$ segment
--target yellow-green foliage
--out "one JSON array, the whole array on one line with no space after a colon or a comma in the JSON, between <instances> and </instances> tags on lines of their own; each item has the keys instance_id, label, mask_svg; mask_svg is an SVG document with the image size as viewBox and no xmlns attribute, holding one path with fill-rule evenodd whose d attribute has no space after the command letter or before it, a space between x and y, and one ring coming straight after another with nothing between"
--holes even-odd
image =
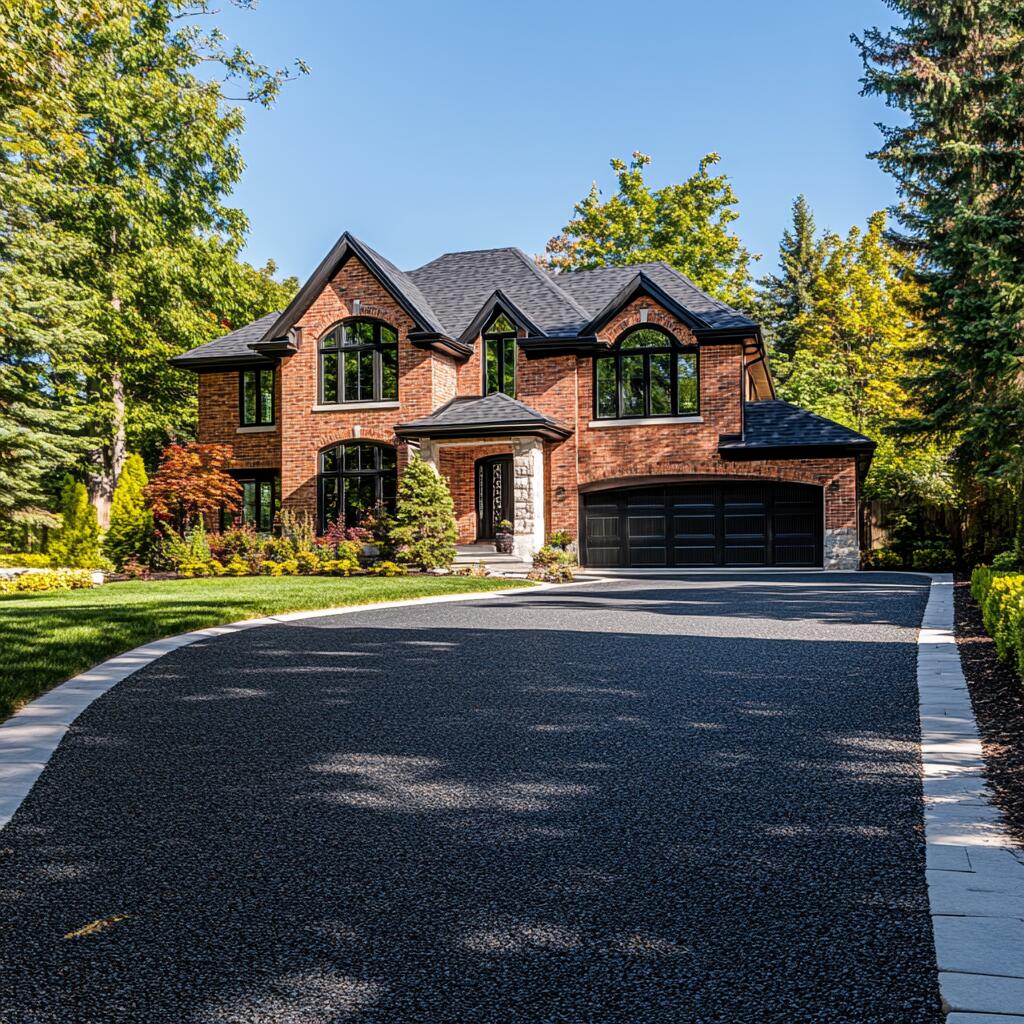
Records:
<instances>
[{"instance_id":1,"label":"yellow-green foliage","mask_svg":"<svg viewBox=\"0 0 1024 1024\"><path fill-rule=\"evenodd\" d=\"M178 571L182 576L190 578L201 578L213 576L223 576L227 570L217 559L211 559L205 560L196 560L183 562L178 566Z\"/></svg>"},{"instance_id":2,"label":"yellow-green foliage","mask_svg":"<svg viewBox=\"0 0 1024 1024\"><path fill-rule=\"evenodd\" d=\"M51 564L50 554L40 553L15 553L0 555L0 568L49 568Z\"/></svg>"},{"instance_id":3,"label":"yellow-green foliage","mask_svg":"<svg viewBox=\"0 0 1024 1024\"><path fill-rule=\"evenodd\" d=\"M384 560L373 565L367 570L371 574L381 576L392 577L406 574L407 570L403 567L391 561Z\"/></svg>"},{"instance_id":4,"label":"yellow-green foliage","mask_svg":"<svg viewBox=\"0 0 1024 1024\"><path fill-rule=\"evenodd\" d=\"M1024 574L1011 572L998 572L982 565L973 571L971 583L971 593L981 608L985 629L994 640L999 657L1024 674Z\"/></svg>"},{"instance_id":5,"label":"yellow-green foliage","mask_svg":"<svg viewBox=\"0 0 1024 1024\"><path fill-rule=\"evenodd\" d=\"M83 569L51 569L38 572L24 573L13 579L0 579L0 595L6 595L88 588L94 586L91 570Z\"/></svg>"}]
</instances>

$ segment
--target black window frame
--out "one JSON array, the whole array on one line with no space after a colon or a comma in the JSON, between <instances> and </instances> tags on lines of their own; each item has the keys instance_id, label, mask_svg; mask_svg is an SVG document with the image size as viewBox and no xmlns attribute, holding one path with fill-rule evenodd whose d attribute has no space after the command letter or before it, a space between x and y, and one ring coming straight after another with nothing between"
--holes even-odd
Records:
<instances>
[{"instance_id":1,"label":"black window frame","mask_svg":"<svg viewBox=\"0 0 1024 1024\"><path fill-rule=\"evenodd\" d=\"M276 425L276 368L254 367L240 370L239 375L238 407L239 427L263 427ZM255 418L251 420L246 418L245 401L246 378L253 374L256 391L256 401ZM269 419L263 418L263 405L261 401L261 379L264 374L270 374L270 384L271 406Z\"/></svg>"},{"instance_id":2,"label":"black window frame","mask_svg":"<svg viewBox=\"0 0 1024 1024\"><path fill-rule=\"evenodd\" d=\"M337 480L341 517L345 517L345 479L353 478L374 479L376 503L393 512L395 506L397 490L397 448L384 442L359 438L350 438L327 446L318 452L317 475L317 508L319 531L322 535L333 525L333 521L328 521L326 513L326 493L325 480ZM360 466L348 467L346 448L356 446L375 450L375 465L371 468L362 468L362 452L359 456ZM337 468L330 470L325 469L327 459L333 452ZM390 469L384 467L383 453L390 453ZM344 522L347 527L359 524Z\"/></svg>"},{"instance_id":3,"label":"black window frame","mask_svg":"<svg viewBox=\"0 0 1024 1024\"><path fill-rule=\"evenodd\" d=\"M515 399L518 388L518 342L519 332L512 317L499 308L491 318L489 326L482 333L481 365L482 375L482 392L484 396L494 393L503 393ZM497 347L497 368L499 385L496 392L489 390L488 369L488 343L494 343ZM512 340L512 392L504 391L506 361L505 356L506 343ZM505 319L512 325L512 331L494 331L494 326L501 317Z\"/></svg>"},{"instance_id":4,"label":"black window frame","mask_svg":"<svg viewBox=\"0 0 1024 1024\"><path fill-rule=\"evenodd\" d=\"M273 530L280 508L280 474L278 470L229 470L230 474L243 489L239 510L233 514L221 509L221 531L235 526L252 525L258 533L269 535ZM244 485L251 482L255 487L255 523L245 523ZM270 483L271 491L271 503L269 524L264 530L259 523L263 517L262 484Z\"/></svg>"},{"instance_id":5,"label":"black window frame","mask_svg":"<svg viewBox=\"0 0 1024 1024\"><path fill-rule=\"evenodd\" d=\"M594 356L592 379L592 417L595 421L612 422L617 420L672 419L692 418L700 415L700 364L699 345L685 344L660 325L642 323L630 327L618 337L611 351ZM651 413L651 381L650 356L671 353L670 371L671 413ZM638 414L624 414L625 398L623 379L623 360L631 356L642 356L644 369L644 411ZM614 363L616 407L615 416L601 415L599 405L598 379L601 361ZM679 355L694 355L694 378L696 402L692 409L680 410L679 399ZM642 331L657 333L666 340L663 346L623 350L623 345L632 336Z\"/></svg>"},{"instance_id":6,"label":"black window frame","mask_svg":"<svg viewBox=\"0 0 1024 1024\"><path fill-rule=\"evenodd\" d=\"M356 316L335 324L321 336L318 342L318 378L317 385L318 405L339 407L376 402L398 402L400 393L398 339L398 330L391 324L376 317ZM372 353L372 397L345 398L345 378L344 353L360 353L368 351ZM383 396L384 360L385 351L394 352L394 396ZM336 392L332 398L325 393L325 355L336 355ZM360 324L372 325L372 341L355 345L345 344L346 334ZM394 336L394 342L382 340L382 334L385 329Z\"/></svg>"}]
</instances>

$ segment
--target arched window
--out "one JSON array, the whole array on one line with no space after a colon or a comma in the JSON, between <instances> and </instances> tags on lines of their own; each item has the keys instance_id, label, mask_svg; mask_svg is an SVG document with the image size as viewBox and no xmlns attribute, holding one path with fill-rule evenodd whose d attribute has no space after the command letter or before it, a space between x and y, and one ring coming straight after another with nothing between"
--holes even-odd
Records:
<instances>
[{"instance_id":1,"label":"arched window","mask_svg":"<svg viewBox=\"0 0 1024 1024\"><path fill-rule=\"evenodd\" d=\"M319 494L320 520L322 532L338 521L349 527L359 525L366 515L380 505L392 510L395 502L397 479L395 449L389 445L359 441L348 441L326 449L320 453Z\"/></svg>"},{"instance_id":2,"label":"arched window","mask_svg":"<svg viewBox=\"0 0 1024 1024\"><path fill-rule=\"evenodd\" d=\"M619 339L612 354L595 357L594 388L594 414L597 419L660 417L695 415L699 410L698 355L696 348L684 348L673 336L659 328L644 325L630 330Z\"/></svg>"},{"instance_id":3,"label":"arched window","mask_svg":"<svg viewBox=\"0 0 1024 1024\"><path fill-rule=\"evenodd\" d=\"M516 388L516 368L517 332L515 326L504 313L497 315L490 325L483 333L484 356L483 360L484 388L484 395L500 392L515 398Z\"/></svg>"},{"instance_id":4,"label":"arched window","mask_svg":"<svg viewBox=\"0 0 1024 1024\"><path fill-rule=\"evenodd\" d=\"M397 332L385 323L369 319L355 319L336 326L320 339L320 403L327 405L362 402L398 400Z\"/></svg>"}]
</instances>

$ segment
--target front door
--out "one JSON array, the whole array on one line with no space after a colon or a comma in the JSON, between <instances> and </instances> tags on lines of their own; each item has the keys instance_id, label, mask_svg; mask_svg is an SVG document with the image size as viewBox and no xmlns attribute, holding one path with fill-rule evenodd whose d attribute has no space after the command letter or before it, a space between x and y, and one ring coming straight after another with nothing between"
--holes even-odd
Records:
<instances>
[{"instance_id":1,"label":"front door","mask_svg":"<svg viewBox=\"0 0 1024 1024\"><path fill-rule=\"evenodd\" d=\"M513 512L512 495L512 457L508 455L500 455L481 459L476 462L476 490L477 540L494 540L496 525L503 520L511 521Z\"/></svg>"}]
</instances>

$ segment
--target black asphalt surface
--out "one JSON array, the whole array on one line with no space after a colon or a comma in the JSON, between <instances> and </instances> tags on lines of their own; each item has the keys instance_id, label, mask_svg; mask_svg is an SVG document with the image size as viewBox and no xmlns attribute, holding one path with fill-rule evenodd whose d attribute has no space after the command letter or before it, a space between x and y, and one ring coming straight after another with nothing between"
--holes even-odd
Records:
<instances>
[{"instance_id":1,"label":"black asphalt surface","mask_svg":"<svg viewBox=\"0 0 1024 1024\"><path fill-rule=\"evenodd\" d=\"M80 717L0 840L0 1021L260 1024L585 1022L939 1024L941 1019L925 885L915 681L916 633L928 591L922 577L821 575L633 579L544 593L368 612L255 629L178 650L111 690ZM107 922L86 935L64 937L96 921Z\"/></svg>"}]
</instances>

